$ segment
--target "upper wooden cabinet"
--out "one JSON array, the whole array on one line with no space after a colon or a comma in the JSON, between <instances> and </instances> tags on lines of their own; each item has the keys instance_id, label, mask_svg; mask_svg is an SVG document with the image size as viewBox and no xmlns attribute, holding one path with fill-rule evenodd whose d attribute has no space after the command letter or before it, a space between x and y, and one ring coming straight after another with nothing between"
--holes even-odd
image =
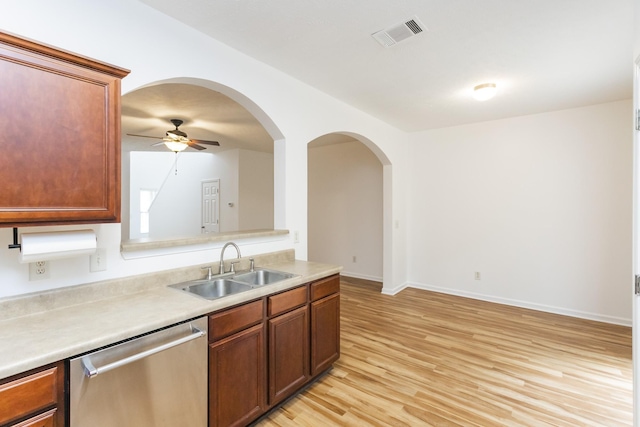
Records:
<instances>
[{"instance_id":1,"label":"upper wooden cabinet","mask_svg":"<svg viewBox=\"0 0 640 427\"><path fill-rule=\"evenodd\" d=\"M0 226L120 222L120 111L121 81L130 71L1 32L0 33L0 147Z\"/></svg>"}]
</instances>

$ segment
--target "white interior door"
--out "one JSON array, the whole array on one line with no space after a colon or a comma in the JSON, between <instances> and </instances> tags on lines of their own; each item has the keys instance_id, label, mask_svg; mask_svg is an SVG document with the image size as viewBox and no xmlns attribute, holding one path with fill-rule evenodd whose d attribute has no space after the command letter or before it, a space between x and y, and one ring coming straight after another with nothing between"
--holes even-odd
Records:
<instances>
[{"instance_id":1,"label":"white interior door","mask_svg":"<svg viewBox=\"0 0 640 427\"><path fill-rule=\"evenodd\" d=\"M218 178L214 180L210 180L202 181L202 233L214 233L219 232L220 227L219 220L219 191L220 183Z\"/></svg>"},{"instance_id":2,"label":"white interior door","mask_svg":"<svg viewBox=\"0 0 640 427\"><path fill-rule=\"evenodd\" d=\"M636 279L635 291L633 293L633 313L632 328L633 378L634 426L640 426L640 349L638 348L640 345L640 291L639 287L640 279L640 239L639 235L640 221L640 149L639 145L640 133L639 129L640 125L640 117L638 117L638 112L640 108L640 57L636 59L634 78L634 92L633 101L634 105L635 127L633 134L634 155L633 178L633 268Z\"/></svg>"}]
</instances>

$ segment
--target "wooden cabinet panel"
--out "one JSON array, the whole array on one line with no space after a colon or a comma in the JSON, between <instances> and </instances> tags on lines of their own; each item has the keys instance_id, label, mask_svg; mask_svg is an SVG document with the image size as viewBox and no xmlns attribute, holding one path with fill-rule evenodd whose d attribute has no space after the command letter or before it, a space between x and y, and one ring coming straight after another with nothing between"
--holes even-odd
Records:
<instances>
[{"instance_id":1,"label":"wooden cabinet panel","mask_svg":"<svg viewBox=\"0 0 640 427\"><path fill-rule=\"evenodd\" d=\"M273 316L303 305L307 303L307 287L306 285L275 295L268 297L268 315Z\"/></svg>"},{"instance_id":2,"label":"wooden cabinet panel","mask_svg":"<svg viewBox=\"0 0 640 427\"><path fill-rule=\"evenodd\" d=\"M0 32L0 129L0 144L3 148L0 164L0 226L37 225L67 223L120 222L120 81L129 71Z\"/></svg>"},{"instance_id":3,"label":"wooden cabinet panel","mask_svg":"<svg viewBox=\"0 0 640 427\"><path fill-rule=\"evenodd\" d=\"M264 325L260 324L211 345L209 349L209 423L210 427L243 426L259 416L266 409L266 383Z\"/></svg>"},{"instance_id":4,"label":"wooden cabinet panel","mask_svg":"<svg viewBox=\"0 0 640 427\"><path fill-rule=\"evenodd\" d=\"M64 426L64 366L61 362L52 367L22 376L11 377L0 385L0 425L21 419L44 410L58 407L58 411L53 411L52 418L56 420L56 425Z\"/></svg>"},{"instance_id":5,"label":"wooden cabinet panel","mask_svg":"<svg viewBox=\"0 0 640 427\"><path fill-rule=\"evenodd\" d=\"M311 304L311 376L317 375L331 366L332 363L339 359L340 351L340 294L334 294Z\"/></svg>"},{"instance_id":6,"label":"wooden cabinet panel","mask_svg":"<svg viewBox=\"0 0 640 427\"><path fill-rule=\"evenodd\" d=\"M45 413L31 418L21 423L17 424L11 427L55 427L58 425L62 427L62 424L56 424L56 411L55 409Z\"/></svg>"},{"instance_id":7,"label":"wooden cabinet panel","mask_svg":"<svg viewBox=\"0 0 640 427\"><path fill-rule=\"evenodd\" d=\"M209 337L210 341L220 339L242 330L246 328L262 322L264 317L263 300L259 300L229 309L209 316Z\"/></svg>"},{"instance_id":8,"label":"wooden cabinet panel","mask_svg":"<svg viewBox=\"0 0 640 427\"><path fill-rule=\"evenodd\" d=\"M268 326L269 330L269 404L273 405L289 396L306 382L309 377L309 335L308 308L307 305L269 320Z\"/></svg>"},{"instance_id":9,"label":"wooden cabinet panel","mask_svg":"<svg viewBox=\"0 0 640 427\"><path fill-rule=\"evenodd\" d=\"M310 300L313 301L320 299L332 294L339 292L340 286L340 276L336 274L327 278L323 279L313 282L310 286Z\"/></svg>"}]
</instances>

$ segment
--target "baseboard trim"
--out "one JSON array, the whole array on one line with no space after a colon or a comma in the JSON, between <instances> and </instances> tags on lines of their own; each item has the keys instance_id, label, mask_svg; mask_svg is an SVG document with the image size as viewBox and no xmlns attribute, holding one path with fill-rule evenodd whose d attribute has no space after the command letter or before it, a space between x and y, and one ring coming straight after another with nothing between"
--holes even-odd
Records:
<instances>
[{"instance_id":1,"label":"baseboard trim","mask_svg":"<svg viewBox=\"0 0 640 427\"><path fill-rule=\"evenodd\" d=\"M407 287L453 295L501 304L524 308L545 312L607 323L625 326L632 326L632 320L630 319L593 313L586 312L559 307L533 303L471 292L452 289L416 283L407 283L407 284L389 291L395 291L387 293L383 287L382 294L394 295Z\"/></svg>"},{"instance_id":2,"label":"baseboard trim","mask_svg":"<svg viewBox=\"0 0 640 427\"><path fill-rule=\"evenodd\" d=\"M343 270L339 273L343 276L351 277L353 278L366 280L378 282L382 282L383 281L382 277L379 277L362 274L358 273L350 272Z\"/></svg>"},{"instance_id":3,"label":"baseboard trim","mask_svg":"<svg viewBox=\"0 0 640 427\"><path fill-rule=\"evenodd\" d=\"M409 284L405 282L405 283L400 285L393 288L385 287L383 286L381 293L385 295L389 295L391 296L395 295L410 286L409 285Z\"/></svg>"}]
</instances>

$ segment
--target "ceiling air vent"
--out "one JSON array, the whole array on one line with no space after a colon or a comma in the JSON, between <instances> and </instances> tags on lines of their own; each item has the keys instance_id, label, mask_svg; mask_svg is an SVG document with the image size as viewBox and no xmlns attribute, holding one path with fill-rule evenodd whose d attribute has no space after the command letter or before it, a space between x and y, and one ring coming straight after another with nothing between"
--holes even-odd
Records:
<instances>
[{"instance_id":1,"label":"ceiling air vent","mask_svg":"<svg viewBox=\"0 0 640 427\"><path fill-rule=\"evenodd\" d=\"M426 30L426 27L419 20L416 16L402 23L377 32L371 35L384 47L390 47L400 42L416 35Z\"/></svg>"}]
</instances>

